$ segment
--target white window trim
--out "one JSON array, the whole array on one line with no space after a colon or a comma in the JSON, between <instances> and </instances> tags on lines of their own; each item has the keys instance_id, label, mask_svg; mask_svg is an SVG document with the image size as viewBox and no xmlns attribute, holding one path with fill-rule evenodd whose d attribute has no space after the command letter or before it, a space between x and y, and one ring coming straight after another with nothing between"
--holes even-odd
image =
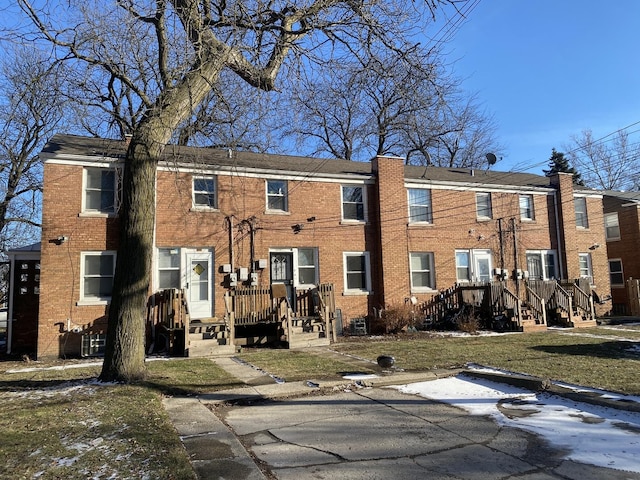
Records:
<instances>
[{"instance_id":1,"label":"white window trim","mask_svg":"<svg viewBox=\"0 0 640 480\"><path fill-rule=\"evenodd\" d=\"M620 230L619 217L617 211L612 213L608 213L604 215L604 219L605 235L606 241L614 241L621 240L621 234ZM618 236L608 236L608 227L613 227L614 226L618 228ZM615 218L615 224L609 226L607 220L609 218Z\"/></svg>"},{"instance_id":2,"label":"white window trim","mask_svg":"<svg viewBox=\"0 0 640 480\"><path fill-rule=\"evenodd\" d=\"M588 215L587 202L585 197L574 197L574 211L576 219L576 227L580 229L589 229L589 220ZM583 221L585 225L578 224L578 217L579 212L583 217ZM584 211L578 209L579 204L584 207Z\"/></svg>"},{"instance_id":3,"label":"white window trim","mask_svg":"<svg viewBox=\"0 0 640 480\"><path fill-rule=\"evenodd\" d=\"M411 289L411 293L427 293L436 292L437 290L435 287L435 275L434 252L409 252L409 270ZM413 275L414 271L412 267L412 255L427 255L430 259L429 283L433 286L432 287L414 286L413 281ZM422 273L422 270L418 271Z\"/></svg>"},{"instance_id":4,"label":"white window trim","mask_svg":"<svg viewBox=\"0 0 640 480\"><path fill-rule=\"evenodd\" d=\"M477 220L485 221L486 220L491 220L493 217L493 213L491 193L489 192L476 192L476 214ZM478 196L486 197L488 200L488 206L489 214L488 216L484 215L478 215Z\"/></svg>"},{"instance_id":5,"label":"white window trim","mask_svg":"<svg viewBox=\"0 0 640 480\"><path fill-rule=\"evenodd\" d=\"M350 224L363 224L368 222L367 201L367 190L365 184L341 184L340 189L341 205L341 223ZM362 220L358 219L346 219L344 215L344 206L345 202L344 197L344 187L351 187L360 188L362 192L363 218Z\"/></svg>"},{"instance_id":6,"label":"white window trim","mask_svg":"<svg viewBox=\"0 0 640 480\"><path fill-rule=\"evenodd\" d=\"M493 255L491 249L456 249L454 253L454 260L456 276L456 282L461 283L474 283L479 281L476 270L476 258L482 256L487 256L489 260L489 268L490 276L493 269ZM457 268L458 270L457 255L459 253L467 253L469 260L469 279L458 279L458 275Z\"/></svg>"},{"instance_id":7,"label":"white window trim","mask_svg":"<svg viewBox=\"0 0 640 480\"><path fill-rule=\"evenodd\" d=\"M155 291L159 291L161 289L160 284L160 270L178 270L180 278L179 284L180 284L178 288L182 288L184 284L183 271L183 262L184 262L182 249L178 247L157 247L155 251L154 266L155 264ZM180 263L178 267L172 269L164 268L166 269L161 269L159 264L160 250L177 250L179 255Z\"/></svg>"},{"instance_id":8,"label":"white window trim","mask_svg":"<svg viewBox=\"0 0 640 480\"><path fill-rule=\"evenodd\" d=\"M623 263L621 258L610 258L612 259L608 259L609 273L610 277L610 281L611 287L625 287L624 272L624 268ZM620 273L622 278L622 283L613 283L611 280L611 261L615 261L620 263L620 271L614 273Z\"/></svg>"},{"instance_id":9,"label":"white window trim","mask_svg":"<svg viewBox=\"0 0 640 480\"><path fill-rule=\"evenodd\" d=\"M83 217L101 217L105 218L112 217L117 217L120 205L120 184L121 172L119 167L84 166L83 171L81 207L81 210L78 216ZM87 180L88 170L114 170L114 208L113 212L105 212L98 210L93 210L87 209L86 202Z\"/></svg>"},{"instance_id":10,"label":"white window trim","mask_svg":"<svg viewBox=\"0 0 640 480\"><path fill-rule=\"evenodd\" d=\"M193 175L191 181L192 203L192 210L197 211L218 211L219 194L218 189L218 179L217 175ZM195 199L196 192L195 187L195 181L199 179L213 180L214 184L213 189L214 187L213 195L214 193L214 205L212 206L196 204ZM199 190L198 193L204 193L204 191Z\"/></svg>"},{"instance_id":11,"label":"white window trim","mask_svg":"<svg viewBox=\"0 0 640 480\"><path fill-rule=\"evenodd\" d=\"M85 256L104 256L109 255L113 257L113 269L112 278L115 273L116 257L116 251L84 251L80 253L80 298L76 305L106 305L110 303L112 297L85 297L84 291L85 263Z\"/></svg>"},{"instance_id":12,"label":"white window trim","mask_svg":"<svg viewBox=\"0 0 640 480\"><path fill-rule=\"evenodd\" d=\"M582 258L586 258L588 266L587 267L589 271L589 275L585 276L580 271L579 274L580 278L587 278L590 280L590 284L594 286L594 276L593 269L592 258L590 253L578 253L579 259L579 270L581 270L581 264L580 259Z\"/></svg>"},{"instance_id":13,"label":"white window trim","mask_svg":"<svg viewBox=\"0 0 640 480\"><path fill-rule=\"evenodd\" d=\"M551 278L547 278L547 273L545 259L547 255L553 256L554 266L554 270L558 277L558 259L556 250L544 249L540 249L536 250L526 250L525 255L525 262L528 255L540 255L542 264L543 274L543 280L552 280ZM527 267L528 270L528 264Z\"/></svg>"},{"instance_id":14,"label":"white window trim","mask_svg":"<svg viewBox=\"0 0 640 480\"><path fill-rule=\"evenodd\" d=\"M535 221L536 216L535 211L535 206L534 199L533 195L529 194L520 194L518 198L519 204L518 202L520 213L520 217L521 221L530 222ZM531 214L530 216L524 216L522 210L521 204L520 203L522 198L527 198L530 204L530 208Z\"/></svg>"},{"instance_id":15,"label":"white window trim","mask_svg":"<svg viewBox=\"0 0 640 480\"><path fill-rule=\"evenodd\" d=\"M365 251L355 252L351 251L349 252L343 252L343 274L344 286L343 295L366 295L371 294L371 269L369 252ZM347 272L347 256L364 256L365 262L365 289L348 289Z\"/></svg>"},{"instance_id":16,"label":"white window trim","mask_svg":"<svg viewBox=\"0 0 640 480\"><path fill-rule=\"evenodd\" d=\"M288 180L282 179L267 179L265 182L265 212L271 214L289 214L289 197ZM271 195L269 193L269 182L283 182L285 186L282 196L284 199L284 209L273 209L269 207L269 199Z\"/></svg>"},{"instance_id":17,"label":"white window trim","mask_svg":"<svg viewBox=\"0 0 640 480\"><path fill-rule=\"evenodd\" d=\"M433 215L432 200L431 189L427 188L408 187L407 190L408 215L409 223L413 225L433 225ZM410 190L423 190L427 191L428 195L428 205L418 204L412 204L410 196ZM411 206L423 207L427 207L427 221L412 220L411 215Z\"/></svg>"},{"instance_id":18,"label":"white window trim","mask_svg":"<svg viewBox=\"0 0 640 480\"><path fill-rule=\"evenodd\" d=\"M315 288L315 287L319 282L319 249L316 247L299 247L294 249L293 248L294 276L294 283L296 288L305 289ZM299 249L309 249L314 251L314 270L315 278L313 284L305 284L300 282L300 278L299 271L301 267L299 261Z\"/></svg>"}]
</instances>

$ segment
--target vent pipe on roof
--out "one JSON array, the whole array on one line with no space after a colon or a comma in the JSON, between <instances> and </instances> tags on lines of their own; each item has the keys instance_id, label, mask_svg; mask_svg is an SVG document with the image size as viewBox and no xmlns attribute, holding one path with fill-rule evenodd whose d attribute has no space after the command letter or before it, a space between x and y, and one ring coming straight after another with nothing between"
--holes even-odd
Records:
<instances>
[{"instance_id":1,"label":"vent pipe on roof","mask_svg":"<svg viewBox=\"0 0 640 480\"><path fill-rule=\"evenodd\" d=\"M473 169L470 169L470 174L472 177L475 176L475 173Z\"/></svg>"}]
</instances>

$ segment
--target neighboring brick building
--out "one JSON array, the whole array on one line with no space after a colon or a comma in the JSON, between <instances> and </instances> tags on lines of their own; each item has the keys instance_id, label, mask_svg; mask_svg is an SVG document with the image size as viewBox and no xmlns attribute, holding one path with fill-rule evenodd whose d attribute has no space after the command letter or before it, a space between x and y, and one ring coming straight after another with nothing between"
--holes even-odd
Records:
<instances>
[{"instance_id":1,"label":"neighboring brick building","mask_svg":"<svg viewBox=\"0 0 640 480\"><path fill-rule=\"evenodd\" d=\"M405 166L402 158L379 157L368 163L241 152L229 150L167 147L165 161L158 165L154 262L151 291L172 287L186 288L192 318L223 317L229 273L239 273L238 283L265 285L284 282L289 290L306 288L320 282L334 284L337 304L345 324L352 318L366 316L382 306L405 302L412 297L422 301L458 282L483 282L505 278L573 279L587 276L601 298L609 294L609 275L604 238L602 198L597 192L574 190L570 174L559 174L552 178L532 174L449 168ZM118 179L127 144L123 141L56 135L43 150L44 168L38 356L74 355L92 348L105 328L118 236ZM601 315L606 305L597 307Z\"/></svg>"},{"instance_id":2,"label":"neighboring brick building","mask_svg":"<svg viewBox=\"0 0 640 480\"><path fill-rule=\"evenodd\" d=\"M612 300L614 313L621 315L640 315L640 303L637 290L627 283L640 280L640 192L622 192L606 191L603 196L606 243L608 254ZM631 288L631 296L636 298L630 298L629 288Z\"/></svg>"}]
</instances>

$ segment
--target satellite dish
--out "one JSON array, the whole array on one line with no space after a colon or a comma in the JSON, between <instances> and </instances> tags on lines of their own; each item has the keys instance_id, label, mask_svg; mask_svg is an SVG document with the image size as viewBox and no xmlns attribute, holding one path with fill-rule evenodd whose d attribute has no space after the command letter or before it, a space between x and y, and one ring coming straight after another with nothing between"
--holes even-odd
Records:
<instances>
[{"instance_id":1,"label":"satellite dish","mask_svg":"<svg viewBox=\"0 0 640 480\"><path fill-rule=\"evenodd\" d=\"M492 153L487 153L486 156L487 162L488 160L489 165L493 165L496 163L497 159L496 155Z\"/></svg>"}]
</instances>

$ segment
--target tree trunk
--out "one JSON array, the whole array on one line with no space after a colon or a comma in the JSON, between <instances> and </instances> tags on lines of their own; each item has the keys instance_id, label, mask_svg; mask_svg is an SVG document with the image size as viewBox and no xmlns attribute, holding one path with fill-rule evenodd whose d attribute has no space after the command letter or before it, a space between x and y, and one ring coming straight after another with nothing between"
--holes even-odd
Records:
<instances>
[{"instance_id":1,"label":"tree trunk","mask_svg":"<svg viewBox=\"0 0 640 480\"><path fill-rule=\"evenodd\" d=\"M135 382L145 377L145 334L146 306L149 294L155 214L156 165L161 158L165 148L177 126L186 119L209 91L217 79L224 63L220 63L201 67L187 74L181 84L162 93L156 105L135 129L127 151L122 182L122 203L119 209L120 237L111 303L109 307L107 336L104 361L99 380L110 381Z\"/></svg>"},{"instance_id":2,"label":"tree trunk","mask_svg":"<svg viewBox=\"0 0 640 480\"><path fill-rule=\"evenodd\" d=\"M155 144L149 137L140 133L132 139L127 152L127 156L123 174L122 203L119 210L120 226L120 240L117 257L112 299L109 309L109 318L107 334L107 346L100 380L130 382L142 379L146 372L144 363L145 353L145 313L149 290L155 211L155 177L157 160L162 152L160 145L151 151L147 146Z\"/></svg>"}]
</instances>

